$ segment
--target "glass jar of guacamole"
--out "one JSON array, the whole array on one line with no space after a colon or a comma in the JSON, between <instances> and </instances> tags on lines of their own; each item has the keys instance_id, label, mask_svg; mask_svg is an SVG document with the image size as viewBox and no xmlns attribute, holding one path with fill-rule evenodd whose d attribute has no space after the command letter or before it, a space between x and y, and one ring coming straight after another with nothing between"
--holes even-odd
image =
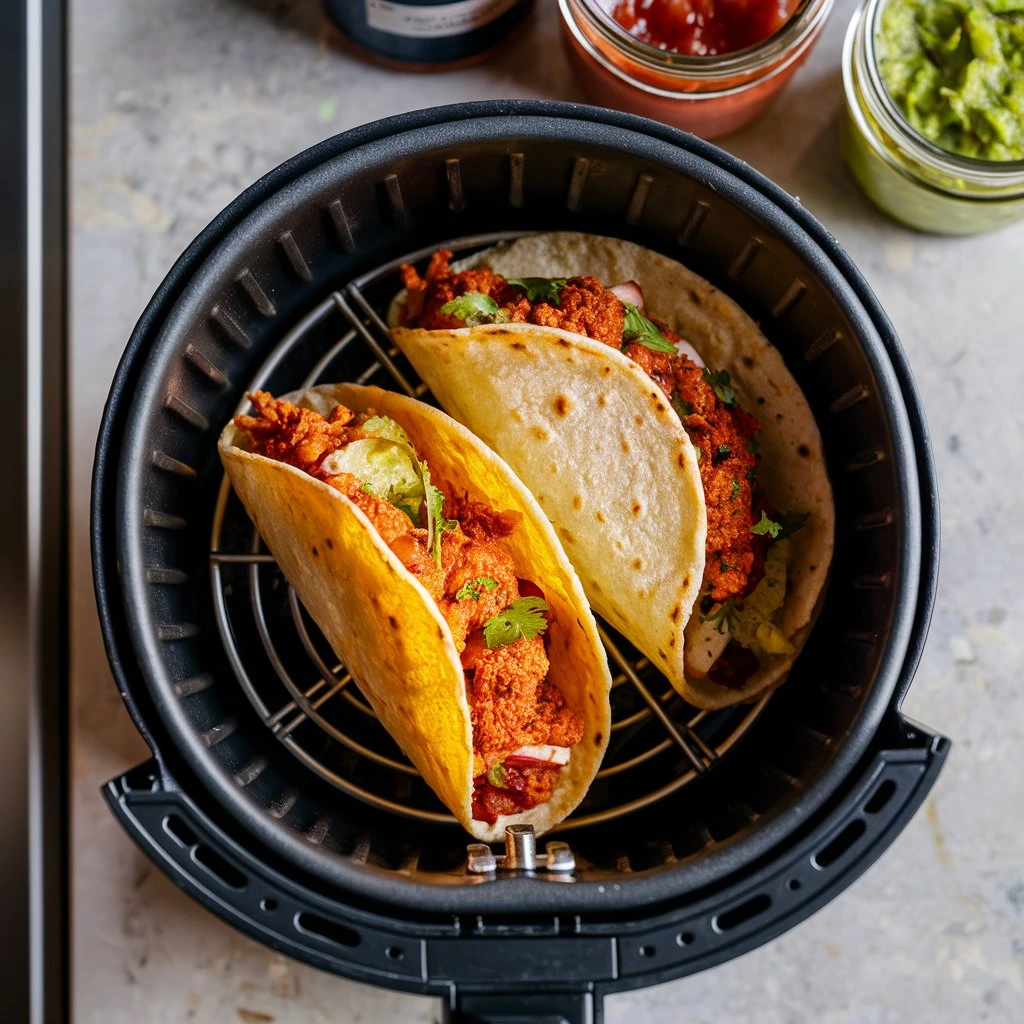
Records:
<instances>
[{"instance_id":1,"label":"glass jar of guacamole","mask_svg":"<svg viewBox=\"0 0 1024 1024\"><path fill-rule=\"evenodd\" d=\"M990 44L987 32L971 36L970 10L959 26L950 21L947 38L934 36L934 7L923 21L915 19L913 7L931 5L936 0L866 0L851 22L844 45L843 76L847 113L843 129L843 154L853 174L867 197L887 215L921 231L946 234L970 234L985 231L1024 217L1024 159L1017 159L1016 87L1024 71L1024 52L995 53L995 57L1011 59L1004 89L982 78L988 53L973 61L977 49ZM1024 21L1024 0L973 0L980 7L1020 13ZM934 66L920 67L922 49L935 54ZM949 75L958 75L959 89L951 88ZM898 6L888 20L885 9ZM886 84L901 98L898 103Z\"/></svg>"}]
</instances>

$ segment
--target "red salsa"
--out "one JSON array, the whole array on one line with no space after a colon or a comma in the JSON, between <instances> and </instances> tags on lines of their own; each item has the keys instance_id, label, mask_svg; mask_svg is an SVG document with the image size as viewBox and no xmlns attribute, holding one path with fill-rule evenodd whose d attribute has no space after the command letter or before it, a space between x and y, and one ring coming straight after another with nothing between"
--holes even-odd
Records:
<instances>
[{"instance_id":1,"label":"red salsa","mask_svg":"<svg viewBox=\"0 0 1024 1024\"><path fill-rule=\"evenodd\" d=\"M613 12L614 19L631 34L642 41L660 49L690 56L708 56L729 53L754 45L774 34L788 21L799 5L800 0L616 0Z\"/></svg>"}]
</instances>

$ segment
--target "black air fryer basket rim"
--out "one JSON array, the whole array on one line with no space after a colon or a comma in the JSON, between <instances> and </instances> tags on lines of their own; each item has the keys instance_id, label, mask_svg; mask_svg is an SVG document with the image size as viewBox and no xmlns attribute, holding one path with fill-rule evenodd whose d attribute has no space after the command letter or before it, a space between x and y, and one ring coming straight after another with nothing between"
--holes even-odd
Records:
<instances>
[{"instance_id":1,"label":"black air fryer basket rim","mask_svg":"<svg viewBox=\"0 0 1024 1024\"><path fill-rule=\"evenodd\" d=\"M211 223L176 263L137 325L115 379L98 444L95 474L93 539L97 594L109 657L136 723L159 755L159 749L132 692L140 683L126 656L130 647L143 652L153 637L123 619L108 521L114 509L131 503L119 501L116 467L132 399L146 391L142 355L163 328L168 309L179 299L197 263L207 260L231 230L241 229L262 203L329 158L390 137L391 143L435 127L458 135L467 120L488 131L485 119L523 119L565 137L598 129L613 137L629 132L634 146L667 143L691 162L700 161L717 189L741 198L744 205L781 234L844 295L846 311L858 328L890 407L893 451L911 467L900 479L904 514L902 593L900 607L908 610L896 618L889 659L872 694L870 713L863 714L843 751L816 782L815 788L788 822L778 819L741 844L711 855L731 861L730 871L767 852L832 791L868 745L887 709L893 708L912 677L922 645L934 593L936 529L934 474L918 399L897 339L871 291L836 242L799 204L746 165L703 142L640 118L576 105L515 101L459 105L402 115L333 138L286 163L256 183ZM669 895L662 871L631 878L628 886L597 895L595 883L539 887L525 879L444 892L446 907L509 908L520 905L528 888L531 907L627 907ZM243 794L223 783L223 773L209 752L201 751L194 767L204 783L267 845L322 878L321 862L296 837L257 815ZM340 859L334 883L370 899L381 899L381 886L373 868L351 866ZM436 887L407 881L393 886L390 896L407 907L436 907ZM926 555L921 590L915 594L921 570L918 547L923 543ZM919 475L920 494L912 477L915 464ZM929 516L921 517L921 496ZM121 569L131 570L130 554ZM167 702L172 716L180 710Z\"/></svg>"}]
</instances>

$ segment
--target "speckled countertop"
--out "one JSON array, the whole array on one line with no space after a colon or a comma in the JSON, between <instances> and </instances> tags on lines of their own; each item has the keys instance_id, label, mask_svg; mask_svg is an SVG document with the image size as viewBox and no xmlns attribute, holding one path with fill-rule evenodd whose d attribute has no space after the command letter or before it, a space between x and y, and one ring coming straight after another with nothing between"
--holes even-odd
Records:
<instances>
[{"instance_id":1,"label":"speckled countertop","mask_svg":"<svg viewBox=\"0 0 1024 1024\"><path fill-rule=\"evenodd\" d=\"M72 342L74 813L74 997L78 1024L431 1021L434 1001L376 990L303 967L246 939L190 902L139 854L101 803L99 786L147 754L122 706L103 654L92 596L87 531L92 448L104 398L130 328L175 258L202 227L243 188L283 159L329 135L386 114L473 97L581 98L561 58L553 1L543 0L532 28L496 61L445 76L405 76L366 66L338 47L313 0L82 0L70 5L73 19L73 338ZM957 741L945 771L926 806L882 860L833 904L768 946L700 976L607 1000L608 1021L853 1024L925 1020L947 1024L1024 1022L1024 635L1024 529L1020 526L1024 501L1024 224L979 239L949 240L914 235L883 220L857 193L838 158L839 54L851 0L840 0L818 48L776 107L757 126L725 141L726 146L794 194L834 232L871 282L902 337L922 390L935 442L943 503L943 567L931 639L905 710Z\"/></svg>"}]
</instances>

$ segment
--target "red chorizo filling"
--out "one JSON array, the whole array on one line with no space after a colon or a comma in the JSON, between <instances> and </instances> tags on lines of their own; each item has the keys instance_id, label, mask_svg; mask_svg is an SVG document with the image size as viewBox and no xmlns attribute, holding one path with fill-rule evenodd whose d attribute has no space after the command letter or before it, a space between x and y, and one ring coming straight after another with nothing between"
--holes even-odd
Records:
<instances>
[{"instance_id":1,"label":"red chorizo filling","mask_svg":"<svg viewBox=\"0 0 1024 1024\"><path fill-rule=\"evenodd\" d=\"M516 577L515 566L498 542L516 530L519 514L496 511L465 496L452 495L442 481L431 481L428 465L420 462L401 426L382 416L358 415L340 404L326 417L259 391L249 396L256 414L235 417L236 427L248 436L252 452L292 465L340 491L361 509L396 556L429 592L449 626L462 660L473 733L474 772L473 817L494 825L498 815L518 813L549 799L570 749L583 738L583 721L550 679L545 643L547 605L539 585Z\"/></svg>"}]
</instances>

